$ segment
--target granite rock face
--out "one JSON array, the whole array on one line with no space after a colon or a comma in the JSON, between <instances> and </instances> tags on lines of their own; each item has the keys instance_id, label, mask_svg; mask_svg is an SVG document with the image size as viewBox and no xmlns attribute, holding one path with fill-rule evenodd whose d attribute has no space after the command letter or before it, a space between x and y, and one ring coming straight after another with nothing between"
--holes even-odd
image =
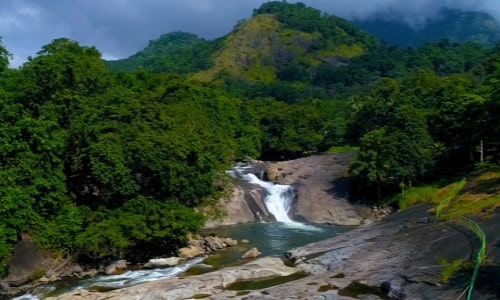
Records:
<instances>
[{"instance_id":1,"label":"granite rock face","mask_svg":"<svg viewBox=\"0 0 500 300\"><path fill-rule=\"evenodd\" d=\"M270 164L267 172L268 178L272 181L282 184L287 184L295 187L297 194L297 199L294 207L293 216L303 218L314 223L328 223L340 225L359 225L374 217L369 207L350 202L349 191L351 183L351 179L347 176L347 169L353 155L352 153L344 153L342 154L326 154L318 155Z\"/></svg>"},{"instance_id":2,"label":"granite rock face","mask_svg":"<svg viewBox=\"0 0 500 300\"><path fill-rule=\"evenodd\" d=\"M361 204L353 203L349 196L352 180L346 175L348 166L354 153L345 153L343 154L324 154L275 163L253 162L250 168L246 170L266 180L281 184L292 185L297 195L291 215L295 219L303 219L315 223L327 223L341 225L356 225L373 223L380 220L393 211L383 208L372 208ZM240 181L236 183L230 196L220 200L220 207L227 214L221 219L208 221L205 227L210 227L240 223L267 221L275 219L268 211L264 203L265 191L259 186Z\"/></svg>"},{"instance_id":3,"label":"granite rock face","mask_svg":"<svg viewBox=\"0 0 500 300\"><path fill-rule=\"evenodd\" d=\"M302 247L290 250L285 254L297 263L297 267L312 274L325 278L341 273L346 279L381 288L392 297L399 299L456 299L463 291L470 280L471 272L458 273L449 284L443 284L440 275L446 266L438 263L440 257L450 261L461 259L466 261L473 260L480 246L478 238L471 232L451 222L435 221L427 211L431 206L420 205L392 215L378 223L360 227L338 236ZM491 240L487 253L497 264L500 259L498 237L500 230L500 208L490 220L482 222L481 225ZM493 299L500 295L500 288L487 285L493 275L484 268L483 281L477 285L477 299ZM500 275L500 270L496 270L496 276Z\"/></svg>"}]
</instances>

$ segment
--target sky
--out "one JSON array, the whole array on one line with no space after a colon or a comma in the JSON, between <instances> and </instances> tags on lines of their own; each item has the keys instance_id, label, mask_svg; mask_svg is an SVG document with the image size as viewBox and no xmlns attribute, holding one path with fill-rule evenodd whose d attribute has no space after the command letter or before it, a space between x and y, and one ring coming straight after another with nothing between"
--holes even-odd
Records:
<instances>
[{"instance_id":1,"label":"sky","mask_svg":"<svg viewBox=\"0 0 500 300\"><path fill-rule=\"evenodd\" d=\"M0 35L3 45L15 56L11 61L11 66L16 67L25 62L28 56L35 56L42 46L47 44L56 38L65 37L76 41L85 46L95 46L102 54L105 59L118 59L130 56L146 47L149 41L157 39L161 34L176 31L191 32L208 39L216 38L227 34L239 20L251 17L252 11L267 0L0 0ZM302 2L328 13L348 19L364 19L377 14L382 14L405 21L414 26L424 24L426 20L438 17L438 13L441 8L447 8L480 11L487 12L500 21L500 0L302 0Z\"/></svg>"}]
</instances>

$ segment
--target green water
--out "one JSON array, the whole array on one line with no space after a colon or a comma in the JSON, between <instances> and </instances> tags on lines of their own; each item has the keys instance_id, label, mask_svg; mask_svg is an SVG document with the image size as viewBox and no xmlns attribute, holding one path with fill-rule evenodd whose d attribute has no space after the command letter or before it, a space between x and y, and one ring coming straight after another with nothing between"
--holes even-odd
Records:
<instances>
[{"instance_id":1,"label":"green water","mask_svg":"<svg viewBox=\"0 0 500 300\"><path fill-rule=\"evenodd\" d=\"M299 226L291 226L284 223L274 222L276 223L253 223L225 226L212 229L206 229L201 233L206 234L214 233L220 236L230 237L239 241L241 247L241 240L246 239L250 241L247 247L256 247L262 254L262 256L284 256L284 252L293 248L301 246L328 238L344 232L350 230L350 227L318 224Z\"/></svg>"}]
</instances>

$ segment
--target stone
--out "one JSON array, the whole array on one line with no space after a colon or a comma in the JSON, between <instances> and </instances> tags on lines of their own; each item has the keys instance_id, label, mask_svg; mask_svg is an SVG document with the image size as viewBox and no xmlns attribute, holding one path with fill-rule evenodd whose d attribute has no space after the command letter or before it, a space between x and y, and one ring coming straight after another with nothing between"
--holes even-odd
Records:
<instances>
[{"instance_id":1,"label":"stone","mask_svg":"<svg viewBox=\"0 0 500 300\"><path fill-rule=\"evenodd\" d=\"M6 281L0 280L0 291L5 290L6 290L10 287L8 283Z\"/></svg>"},{"instance_id":2,"label":"stone","mask_svg":"<svg viewBox=\"0 0 500 300\"><path fill-rule=\"evenodd\" d=\"M255 258L262 254L263 253L259 252L257 248L254 247L250 249L245 253L240 257L244 259Z\"/></svg>"},{"instance_id":3,"label":"stone","mask_svg":"<svg viewBox=\"0 0 500 300\"><path fill-rule=\"evenodd\" d=\"M251 242L249 240L245 239L241 240L241 243L244 244L248 244Z\"/></svg>"},{"instance_id":4,"label":"stone","mask_svg":"<svg viewBox=\"0 0 500 300\"><path fill-rule=\"evenodd\" d=\"M191 246L180 248L178 251L178 256L181 258L189 259L192 258L199 256L205 255L207 253L206 252L202 247L190 245Z\"/></svg>"},{"instance_id":5,"label":"stone","mask_svg":"<svg viewBox=\"0 0 500 300\"><path fill-rule=\"evenodd\" d=\"M234 246L238 244L238 241L231 238L226 238L224 241L227 246L229 247Z\"/></svg>"},{"instance_id":6,"label":"stone","mask_svg":"<svg viewBox=\"0 0 500 300\"><path fill-rule=\"evenodd\" d=\"M225 247L224 242L224 240L216 236L208 236L204 238L206 243L206 247L212 251L216 251Z\"/></svg>"},{"instance_id":7,"label":"stone","mask_svg":"<svg viewBox=\"0 0 500 300\"><path fill-rule=\"evenodd\" d=\"M123 273L127 268L127 262L124 260L120 260L115 262L114 262L107 266L106 267L104 271L107 275L115 275Z\"/></svg>"},{"instance_id":8,"label":"stone","mask_svg":"<svg viewBox=\"0 0 500 300\"><path fill-rule=\"evenodd\" d=\"M329 154L315 155L298 159L274 163L270 164L267 171L270 179L280 184L293 185L296 189L297 197L293 209L294 215L314 223L327 223L339 225L359 225L370 216L371 209L363 205L358 205L351 203L350 198L349 191L352 180L346 176L348 166L354 154L351 152L340 154Z\"/></svg>"},{"instance_id":9,"label":"stone","mask_svg":"<svg viewBox=\"0 0 500 300\"><path fill-rule=\"evenodd\" d=\"M170 257L166 258L161 258L151 259L142 267L147 268L152 268L169 267L178 265L183 262L185 261L185 259L180 257Z\"/></svg>"}]
</instances>

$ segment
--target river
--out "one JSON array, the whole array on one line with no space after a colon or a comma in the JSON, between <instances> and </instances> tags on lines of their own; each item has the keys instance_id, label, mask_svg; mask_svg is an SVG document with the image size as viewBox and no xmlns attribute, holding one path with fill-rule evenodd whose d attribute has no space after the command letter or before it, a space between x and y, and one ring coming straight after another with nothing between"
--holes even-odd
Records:
<instances>
[{"instance_id":1,"label":"river","mask_svg":"<svg viewBox=\"0 0 500 300\"><path fill-rule=\"evenodd\" d=\"M287 250L331 237L351 229L349 227L318 224L307 224L291 219L290 214L295 196L293 188L289 186L263 181L253 174L246 174L242 171L245 167L239 166L231 172L232 176L238 177L250 183L261 186L266 191L265 202L267 210L275 216L276 222L239 224L203 230L204 235L214 233L220 236L230 237L239 241L245 239L249 240L249 244L240 244L236 247L227 248L207 257L199 257L175 267L158 269L130 271L120 275L100 276L92 278L69 281L64 281L54 284L40 287L28 294L15 298L16 300L41 299L78 289L97 290L104 290L120 288L150 281L158 280L175 276L197 267L205 272L226 266L242 264L247 261L240 257L249 247L255 247L265 256L276 256L285 258L283 253ZM198 272L190 272L194 275Z\"/></svg>"}]
</instances>

